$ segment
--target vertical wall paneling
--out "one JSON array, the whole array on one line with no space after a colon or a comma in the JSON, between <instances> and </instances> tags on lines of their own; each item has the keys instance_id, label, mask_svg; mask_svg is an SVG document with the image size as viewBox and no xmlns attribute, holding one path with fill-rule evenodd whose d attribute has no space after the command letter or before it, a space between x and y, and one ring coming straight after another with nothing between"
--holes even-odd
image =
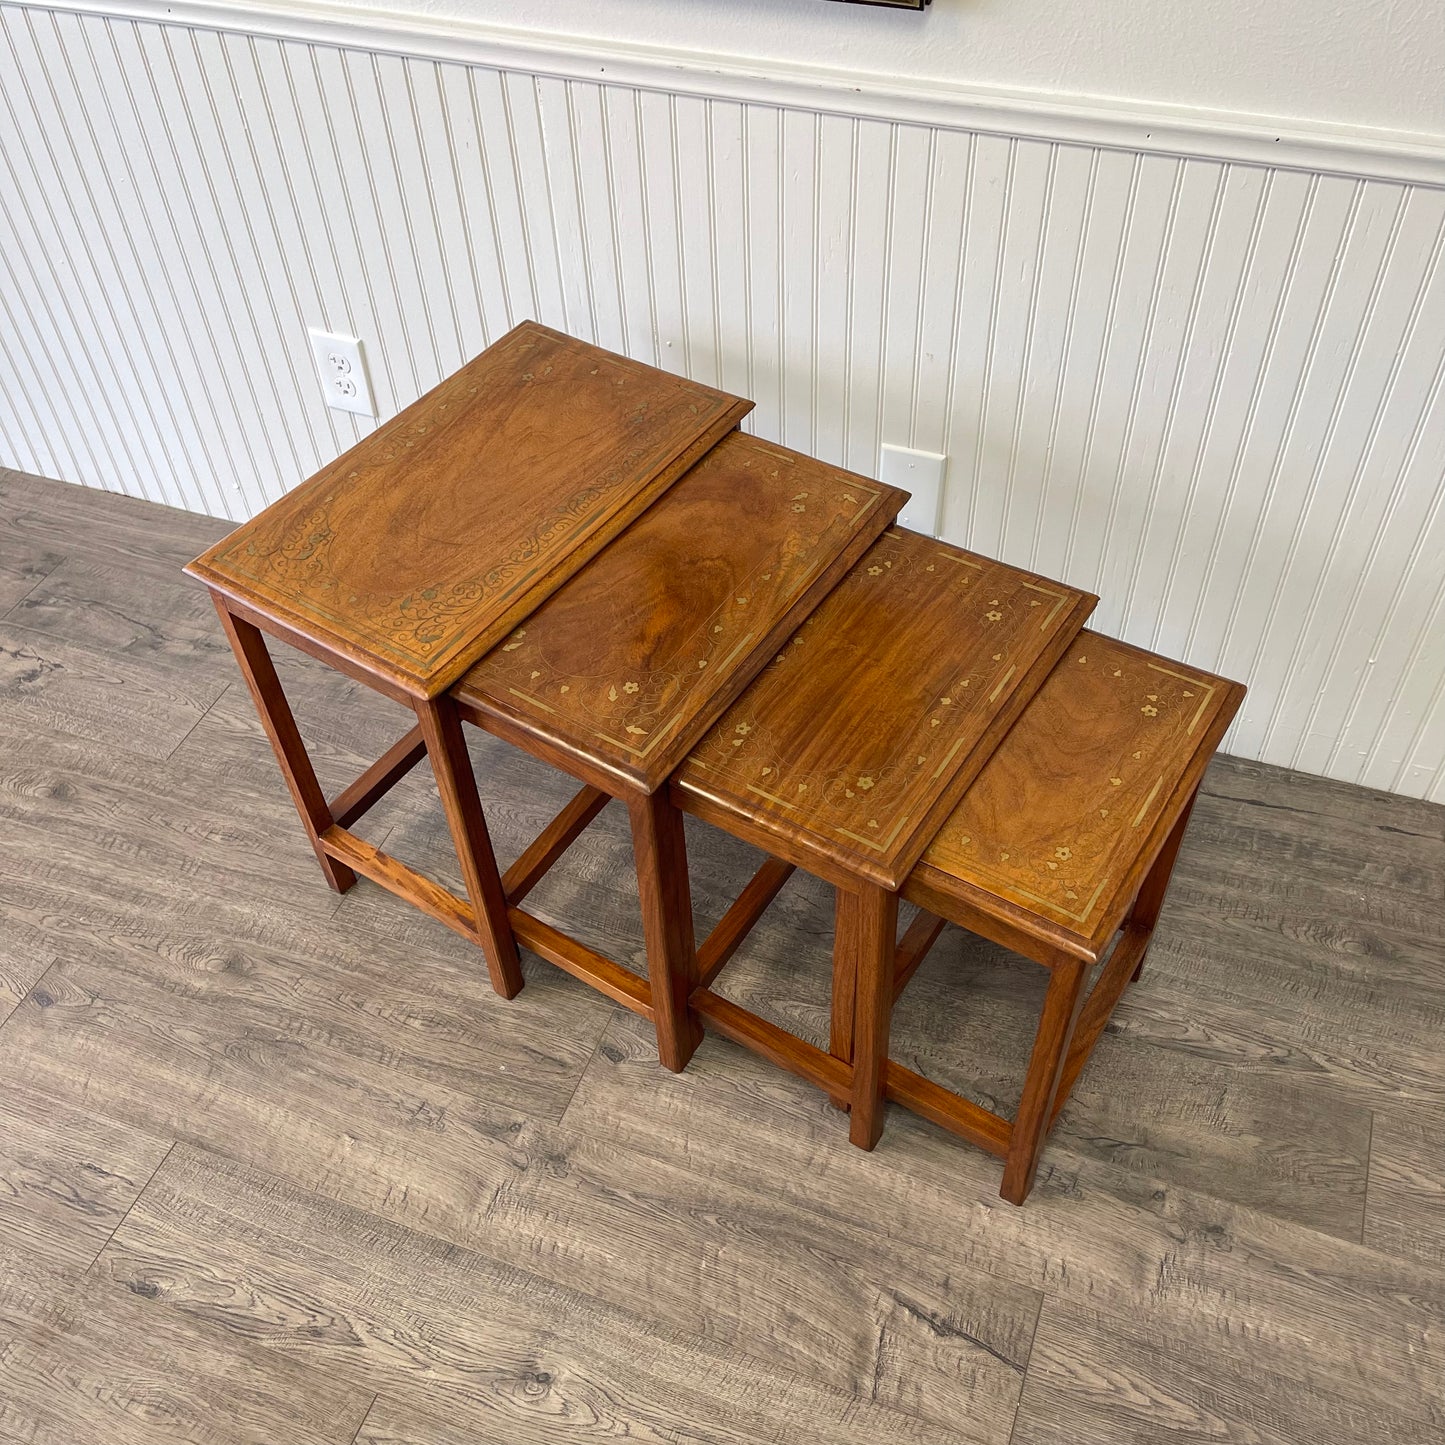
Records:
<instances>
[{"instance_id":1,"label":"vertical wall paneling","mask_svg":"<svg viewBox=\"0 0 1445 1445\"><path fill-rule=\"evenodd\" d=\"M575 72L543 74L317 40L57 11L0 3L0 463L231 517L248 516L365 433L365 421L323 408L311 369L306 327L351 331L365 339L381 414L388 416L527 315L756 399L752 430L869 473L885 441L946 452L945 536L1101 592L1098 625L1249 680L1252 693L1227 745L1244 754L1445 801L1445 157L1438 183L1261 164L1253 153L1161 154L1028 126L970 131L957 115L891 120L876 105L769 103L752 90L620 84Z\"/></svg>"}]
</instances>

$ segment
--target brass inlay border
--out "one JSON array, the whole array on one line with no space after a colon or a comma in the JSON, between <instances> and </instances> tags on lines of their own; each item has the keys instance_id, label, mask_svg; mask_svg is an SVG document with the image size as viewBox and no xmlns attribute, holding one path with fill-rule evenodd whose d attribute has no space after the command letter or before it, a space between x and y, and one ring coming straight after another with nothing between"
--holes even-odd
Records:
<instances>
[{"instance_id":1,"label":"brass inlay border","mask_svg":"<svg viewBox=\"0 0 1445 1445\"><path fill-rule=\"evenodd\" d=\"M1191 735L1195 729L1218 688L1216 683L1207 682L1202 679L1183 674L1153 662L1146 664L1152 670L1158 671L1204 690L1204 696L1186 730L1186 736Z\"/></svg>"},{"instance_id":2,"label":"brass inlay border","mask_svg":"<svg viewBox=\"0 0 1445 1445\"><path fill-rule=\"evenodd\" d=\"M937 781L947 768L965 741L964 737L959 737L955 741L938 766L933 775L931 781Z\"/></svg>"},{"instance_id":3,"label":"brass inlay border","mask_svg":"<svg viewBox=\"0 0 1445 1445\"><path fill-rule=\"evenodd\" d=\"M1163 783L1164 777L1162 773L1156 780L1153 786L1141 805L1135 817L1131 826L1135 828L1139 826Z\"/></svg>"},{"instance_id":4,"label":"brass inlay border","mask_svg":"<svg viewBox=\"0 0 1445 1445\"><path fill-rule=\"evenodd\" d=\"M1095 907L1109 880L1105 878L1100 881L1092 895L1082 910L1076 913L1046 898L1012 884L1008 885L1018 896L1046 906L1066 918L1078 923L1084 923Z\"/></svg>"},{"instance_id":5,"label":"brass inlay border","mask_svg":"<svg viewBox=\"0 0 1445 1445\"><path fill-rule=\"evenodd\" d=\"M656 727L645 744L638 746L595 729L593 736L616 745L640 758L644 758L672 734L682 719L683 707L681 701L671 717ZM720 671L730 665L758 634L754 631L744 635L731 652L718 662L713 672Z\"/></svg>"},{"instance_id":6,"label":"brass inlay border","mask_svg":"<svg viewBox=\"0 0 1445 1445\"><path fill-rule=\"evenodd\" d=\"M549 713L553 713L554 709L542 701L515 688L508 687L508 693L536 706Z\"/></svg>"},{"instance_id":7,"label":"brass inlay border","mask_svg":"<svg viewBox=\"0 0 1445 1445\"><path fill-rule=\"evenodd\" d=\"M1000 693L1015 673L1018 664L1011 663L988 697L990 703L996 701Z\"/></svg>"},{"instance_id":8,"label":"brass inlay border","mask_svg":"<svg viewBox=\"0 0 1445 1445\"><path fill-rule=\"evenodd\" d=\"M793 467L797 464L797 457L777 450L758 440L754 440L751 444L751 449L776 458Z\"/></svg>"},{"instance_id":9,"label":"brass inlay border","mask_svg":"<svg viewBox=\"0 0 1445 1445\"><path fill-rule=\"evenodd\" d=\"M911 818L911 814L905 814L897 823L891 833L881 840L875 840L856 833L840 825L837 829L838 833L879 851L885 851L890 848Z\"/></svg>"},{"instance_id":10,"label":"brass inlay border","mask_svg":"<svg viewBox=\"0 0 1445 1445\"><path fill-rule=\"evenodd\" d=\"M1055 604L1045 617L1040 626L1040 631L1047 631L1061 609L1068 602L1068 594L1056 590L1031 581L1024 581L1021 585L1025 588L1039 592L1056 599Z\"/></svg>"}]
</instances>

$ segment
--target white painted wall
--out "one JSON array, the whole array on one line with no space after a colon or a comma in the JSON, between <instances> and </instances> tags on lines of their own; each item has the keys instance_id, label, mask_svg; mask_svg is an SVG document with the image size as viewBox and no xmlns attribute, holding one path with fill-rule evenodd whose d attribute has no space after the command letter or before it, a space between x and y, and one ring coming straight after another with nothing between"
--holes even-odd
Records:
<instances>
[{"instance_id":1,"label":"white painted wall","mask_svg":"<svg viewBox=\"0 0 1445 1445\"><path fill-rule=\"evenodd\" d=\"M1366 4L1335 0L936 0L922 15L822 0L391 0L391 8L432 16L478 19L543 35L580 36L761 61L803 62L915 80L1100 97L1445 134L1445 22L1438 0L1387 0Z\"/></svg>"},{"instance_id":2,"label":"white painted wall","mask_svg":"<svg viewBox=\"0 0 1445 1445\"><path fill-rule=\"evenodd\" d=\"M192 0L94 0L135 13L102 17L0 2L0 463L239 518L250 514L362 435L358 421L322 407L307 345L308 324L363 336L384 415L405 404L525 315L757 399L757 432L871 473L883 440L949 453L944 535L1101 593L1097 626L1248 681L1252 693L1226 745L1240 753L1445 802L1445 145L1311 124L1292 129L1139 106L1040 105L950 85L842 81L793 64L686 66L644 48L546 42L467 23L331 16L293 2L267 13ZM915 16L866 16L819 3L817 24L913 25Z\"/></svg>"}]
</instances>

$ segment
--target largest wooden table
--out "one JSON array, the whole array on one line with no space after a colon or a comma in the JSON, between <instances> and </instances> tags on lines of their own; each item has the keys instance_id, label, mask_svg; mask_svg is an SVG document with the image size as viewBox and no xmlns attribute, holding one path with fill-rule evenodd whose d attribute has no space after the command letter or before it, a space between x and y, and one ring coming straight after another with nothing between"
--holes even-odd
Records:
<instances>
[{"instance_id":1,"label":"largest wooden table","mask_svg":"<svg viewBox=\"0 0 1445 1445\"><path fill-rule=\"evenodd\" d=\"M358 872L422 908L482 946L497 991L511 997L523 983L502 890L450 686L657 499L751 410L749 402L627 360L533 323L524 323L336 461L204 553L186 569L208 587L325 877L337 892L351 887ZM416 726L336 799L323 794L261 633L307 652L414 711ZM424 755L429 756L469 896L464 900L358 837L349 826Z\"/></svg>"}]
</instances>

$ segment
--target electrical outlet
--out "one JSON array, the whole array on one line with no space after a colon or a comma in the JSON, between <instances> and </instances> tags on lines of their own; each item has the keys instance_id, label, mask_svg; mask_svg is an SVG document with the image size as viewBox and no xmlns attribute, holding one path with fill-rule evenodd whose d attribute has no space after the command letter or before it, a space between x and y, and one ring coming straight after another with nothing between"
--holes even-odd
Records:
<instances>
[{"instance_id":1,"label":"electrical outlet","mask_svg":"<svg viewBox=\"0 0 1445 1445\"><path fill-rule=\"evenodd\" d=\"M930 536L938 536L941 519L942 491L947 462L945 455L885 444L881 450L879 480L910 492L911 498L897 518L899 525Z\"/></svg>"},{"instance_id":2,"label":"electrical outlet","mask_svg":"<svg viewBox=\"0 0 1445 1445\"><path fill-rule=\"evenodd\" d=\"M376 415L363 354L363 344L358 338L311 329L309 333L314 357L326 404L330 407L369 417Z\"/></svg>"}]
</instances>

